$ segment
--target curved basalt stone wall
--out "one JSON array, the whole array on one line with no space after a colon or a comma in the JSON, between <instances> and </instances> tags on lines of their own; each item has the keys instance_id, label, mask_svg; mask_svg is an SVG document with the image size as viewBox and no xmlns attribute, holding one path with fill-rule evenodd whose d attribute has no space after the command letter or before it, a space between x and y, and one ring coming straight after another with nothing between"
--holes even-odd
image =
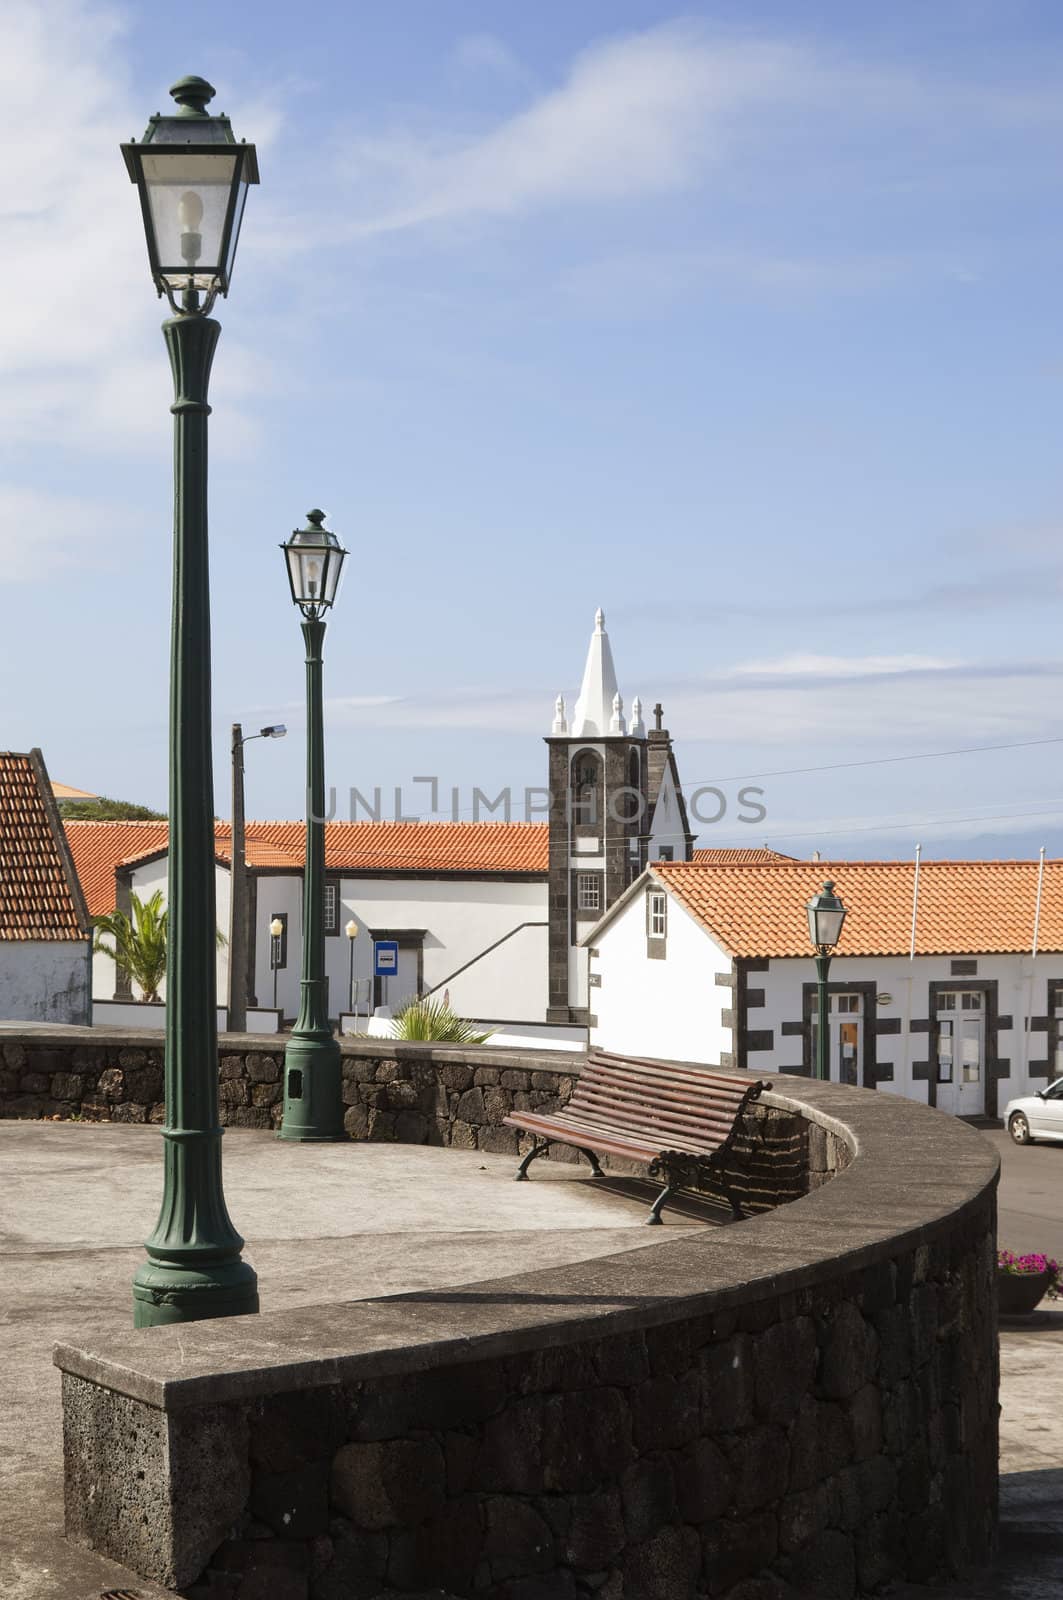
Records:
<instances>
[{"instance_id":1,"label":"curved basalt stone wall","mask_svg":"<svg viewBox=\"0 0 1063 1600\"><path fill-rule=\"evenodd\" d=\"M59 1347L64 1389L68 1533L191 1598L325 1600L430 1591L500 1600L601 1596L608 1600L783 1600L867 1595L894 1581L943 1579L991 1554L996 1528L997 1372L994 1283L996 1154L974 1131L942 1114L876 1093L780 1077L767 1099L774 1110L803 1118L822 1182L803 1198L738 1225L679 1233L659 1245L562 1268L396 1298L129 1333L101 1350Z\"/></svg>"}]
</instances>

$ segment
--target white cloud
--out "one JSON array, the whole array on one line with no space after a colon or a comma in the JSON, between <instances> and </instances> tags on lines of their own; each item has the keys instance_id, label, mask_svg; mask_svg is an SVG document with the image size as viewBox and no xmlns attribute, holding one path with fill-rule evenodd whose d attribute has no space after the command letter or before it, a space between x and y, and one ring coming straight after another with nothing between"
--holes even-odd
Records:
<instances>
[{"instance_id":1,"label":"white cloud","mask_svg":"<svg viewBox=\"0 0 1063 1600\"><path fill-rule=\"evenodd\" d=\"M966 83L916 71L861 62L783 38L717 35L702 22L685 20L595 43L576 57L563 82L489 130L425 129L405 123L348 136L341 166L362 215L350 225L357 234L381 233L460 218L514 216L551 206L616 201L692 190L713 168L746 169L752 182L811 177L827 185L844 173L863 187L880 181L885 191L911 188L936 171L929 151L969 160L968 138L978 132L1002 137L1063 128L1063 108L1053 87ZM759 272L765 286L829 287L834 278L878 281L908 270L905 258L831 263L779 256L761 261L722 252L713 258L718 270ZM478 35L459 46L471 61L501 65L508 53L492 36ZM888 134L887 155L860 142L867 128ZM968 281L970 261L943 262L941 271Z\"/></svg>"},{"instance_id":2,"label":"white cloud","mask_svg":"<svg viewBox=\"0 0 1063 1600\"><path fill-rule=\"evenodd\" d=\"M149 111L160 108L165 96L147 107L133 103L123 45L123 22L118 10L81 0L7 0L3 8L4 48L0 58L0 88L13 138L8 139L0 172L0 219L3 225L5 275L11 288L8 312L0 321L0 426L8 440L31 442L47 436L54 445L124 454L146 448L168 448L165 411L170 395L169 371L158 327L168 308L156 298L149 274L137 195L125 172L118 144L142 133ZM257 387L233 374L233 363L247 367L250 358L227 348L226 371L218 376L231 395L247 400ZM254 435L247 417L227 418L226 445L230 450L250 448ZM271 136L277 114L272 112L263 130Z\"/></svg>"},{"instance_id":3,"label":"white cloud","mask_svg":"<svg viewBox=\"0 0 1063 1600\"><path fill-rule=\"evenodd\" d=\"M723 149L725 119L744 104L781 94L800 57L789 47L766 43L712 49L697 26L673 24L597 45L578 56L563 86L546 94L484 136L462 142L445 136L433 139L401 131L350 141L345 166L357 181L383 177L406 198L404 203L362 224L362 232L389 231L433 220L473 214L505 215L556 203L622 198L686 189Z\"/></svg>"}]
</instances>

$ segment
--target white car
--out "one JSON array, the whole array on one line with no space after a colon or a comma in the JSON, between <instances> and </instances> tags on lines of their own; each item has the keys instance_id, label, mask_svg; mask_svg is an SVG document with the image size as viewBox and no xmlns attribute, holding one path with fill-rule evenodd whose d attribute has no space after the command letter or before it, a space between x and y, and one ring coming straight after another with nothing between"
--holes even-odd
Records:
<instances>
[{"instance_id":1,"label":"white car","mask_svg":"<svg viewBox=\"0 0 1063 1600\"><path fill-rule=\"evenodd\" d=\"M1033 1095L1013 1099L1005 1106L1004 1123L1015 1144L1025 1145L1039 1139L1063 1141L1063 1077Z\"/></svg>"}]
</instances>

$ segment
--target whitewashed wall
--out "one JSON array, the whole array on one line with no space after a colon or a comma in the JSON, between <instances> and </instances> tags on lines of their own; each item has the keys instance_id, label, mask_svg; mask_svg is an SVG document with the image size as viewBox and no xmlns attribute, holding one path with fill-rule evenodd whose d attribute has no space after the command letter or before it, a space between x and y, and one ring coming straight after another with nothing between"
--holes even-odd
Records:
<instances>
[{"instance_id":1,"label":"whitewashed wall","mask_svg":"<svg viewBox=\"0 0 1063 1600\"><path fill-rule=\"evenodd\" d=\"M830 983L873 982L877 994L891 996L888 1003L874 1005L874 1018L883 1023L893 1018L901 1023L899 1033L879 1033L876 1048L878 1060L893 1065L893 1080L878 1083L879 1089L926 1102L928 1095L927 1081L912 1078L912 1064L929 1058L932 1043L927 1032L910 1032L910 1020L930 1017L930 982L942 982L960 990L965 987L965 978L951 974L952 956L917 956L913 962L903 957L835 957L830 968ZM999 1110L1007 1099L1044 1085L1045 1078L1030 1079L1029 1063L1047 1057L1047 1035L1028 1029L1028 1018L1046 1014L1048 980L1063 981L1063 955L991 956L977 956L977 975L970 982L996 981L998 1015L1012 1018L1013 1027L998 1029L997 1053L1010 1061L1010 1077L999 1079ZM801 1062L801 1038L781 1036L781 1023L802 1018L802 985L815 979L813 960L771 960L768 971L752 975L750 983L764 990L766 1006L748 1012L748 1025L754 1029L772 1029L774 1037L772 1050L751 1052L747 1064L752 1070L784 1071Z\"/></svg>"},{"instance_id":2,"label":"whitewashed wall","mask_svg":"<svg viewBox=\"0 0 1063 1600\"><path fill-rule=\"evenodd\" d=\"M598 1019L590 1031L590 1045L619 1052L718 1064L721 1052L731 1050L731 1032L723 1027L721 1011L732 1004L732 990L715 986L715 973L730 971L730 960L676 900L669 896L665 959L648 959L647 952L645 892L639 891L594 940L597 957L590 957L590 974L601 982L589 989L591 1014Z\"/></svg>"},{"instance_id":3,"label":"whitewashed wall","mask_svg":"<svg viewBox=\"0 0 1063 1600\"><path fill-rule=\"evenodd\" d=\"M87 941L38 941L0 940L0 1019L7 1021L40 1021L86 1025L90 1016L89 973L89 946Z\"/></svg>"},{"instance_id":4,"label":"whitewashed wall","mask_svg":"<svg viewBox=\"0 0 1063 1600\"><path fill-rule=\"evenodd\" d=\"M147 901L156 890L161 890L165 905L168 889L167 877L168 859L164 856L136 868L132 874L131 887L142 901ZM92 959L92 994L95 1001L111 1001L115 996L117 985L115 962L107 955L96 953ZM227 867L215 865L215 887L217 903L217 924L227 939L229 919L229 872ZM217 967L218 999L224 1003L227 999L228 967L228 944L219 947ZM166 987L164 979L159 990L160 998L165 999ZM141 998L140 990L134 984L134 998Z\"/></svg>"},{"instance_id":5,"label":"whitewashed wall","mask_svg":"<svg viewBox=\"0 0 1063 1600\"><path fill-rule=\"evenodd\" d=\"M732 1051L732 1031L723 1025L723 1012L735 1006L731 989L714 984L715 974L730 970L731 959L670 895L666 959L653 961L646 955L645 898L640 892L597 936L590 970L602 980L590 993L597 1022L590 1032L591 1046L718 1065L722 1053ZM969 981L951 971L953 956L834 958L830 972L831 984L872 984L877 1000L862 1022L865 1032L879 1022L899 1030L876 1032L876 1061L892 1066L893 1079L877 1083L878 1090L927 1102L928 1081L913 1077L913 1065L931 1058L932 1036L928 1031L911 1032L910 1021L930 1018L930 984L935 981L962 990ZM996 982L998 1018L1011 1019L1011 1026L997 1028L997 1055L1010 1063L1009 1076L998 1079L998 1114L1007 1100L1045 1085L1044 1068L1032 1079L1029 1065L1048 1058L1048 1035L1030 1030L1029 1018L1046 1015L1048 982L1063 982L1063 955L979 955L972 983ZM803 1021L803 985L816 981L813 958L771 959L766 970L749 974L749 988L764 992L764 1006L748 1009L747 1028L772 1036L770 1048L749 1051L745 1064L753 1072L800 1071L803 1059L802 1036L782 1031L782 1026Z\"/></svg>"}]
</instances>

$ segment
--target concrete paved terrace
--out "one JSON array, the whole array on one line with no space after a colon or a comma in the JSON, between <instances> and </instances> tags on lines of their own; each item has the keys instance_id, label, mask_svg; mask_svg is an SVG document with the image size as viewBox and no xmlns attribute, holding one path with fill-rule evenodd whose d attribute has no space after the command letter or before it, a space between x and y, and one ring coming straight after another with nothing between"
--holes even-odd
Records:
<instances>
[{"instance_id":1,"label":"concrete paved terrace","mask_svg":"<svg viewBox=\"0 0 1063 1600\"><path fill-rule=\"evenodd\" d=\"M726 1216L698 1203L666 1211L664 1228L644 1228L652 1186L621 1178L591 1179L585 1164L537 1162L528 1183L515 1185L516 1158L473 1151L387 1144L304 1146L279 1142L269 1133L230 1128L224 1138L225 1182L230 1211L259 1275L263 1311L476 1282L520 1269L561 1265L672 1239L681 1231L712 1225ZM4 1357L0 1372L0 1593L4 1600L97 1600L102 1591L128 1586L143 1600L168 1593L102 1559L63 1541L60 1384L51 1359L53 1342L64 1337L105 1342L108 1328L127 1330L132 1323L131 1277L143 1257L142 1240L154 1223L161 1194L161 1144L158 1127L95 1123L0 1122L0 1310Z\"/></svg>"}]
</instances>

